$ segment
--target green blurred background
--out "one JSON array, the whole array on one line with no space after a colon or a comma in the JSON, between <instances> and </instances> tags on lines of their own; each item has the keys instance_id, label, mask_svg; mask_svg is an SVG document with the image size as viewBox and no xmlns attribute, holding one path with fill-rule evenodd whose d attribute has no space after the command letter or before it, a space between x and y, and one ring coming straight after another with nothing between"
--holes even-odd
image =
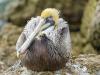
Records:
<instances>
[{"instance_id":1,"label":"green blurred background","mask_svg":"<svg viewBox=\"0 0 100 75\"><path fill-rule=\"evenodd\" d=\"M28 20L30 20L31 17L34 17L40 15L41 11L46 8L55 8L61 11L61 12L60 16L64 18L67 22L68 20L70 31L71 31L72 47L73 47L72 52L72 56L77 56L80 54L99 54L100 52L100 12L100 5L99 0L0 0L0 61L1 61L5 62L8 66L12 65L16 60L17 59L16 56L15 45L18 38Z\"/></svg>"}]
</instances>

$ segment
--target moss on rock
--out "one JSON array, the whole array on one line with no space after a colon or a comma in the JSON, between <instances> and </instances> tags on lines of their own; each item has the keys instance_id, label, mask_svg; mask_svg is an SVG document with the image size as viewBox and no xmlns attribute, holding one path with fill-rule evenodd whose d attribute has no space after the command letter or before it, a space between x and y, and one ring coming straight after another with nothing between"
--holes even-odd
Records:
<instances>
[{"instance_id":1,"label":"moss on rock","mask_svg":"<svg viewBox=\"0 0 100 75\"><path fill-rule=\"evenodd\" d=\"M89 29L91 26L92 20L94 16L95 11L97 2L97 0L89 0L86 6L82 20L81 28L81 32L84 37L86 38L90 35L88 35Z\"/></svg>"}]
</instances>

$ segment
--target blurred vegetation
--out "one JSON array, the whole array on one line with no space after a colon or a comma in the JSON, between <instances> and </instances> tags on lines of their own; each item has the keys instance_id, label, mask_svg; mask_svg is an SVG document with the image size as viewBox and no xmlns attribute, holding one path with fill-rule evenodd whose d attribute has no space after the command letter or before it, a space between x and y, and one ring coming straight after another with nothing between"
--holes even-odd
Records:
<instances>
[{"instance_id":1,"label":"blurred vegetation","mask_svg":"<svg viewBox=\"0 0 100 75\"><path fill-rule=\"evenodd\" d=\"M87 37L90 26L91 26L94 15L97 3L97 0L89 0L88 5L87 3L86 7L84 11L84 14L82 19L81 30L83 36L86 37ZM87 33L87 34L86 35L86 33Z\"/></svg>"},{"instance_id":2,"label":"blurred vegetation","mask_svg":"<svg viewBox=\"0 0 100 75\"><path fill-rule=\"evenodd\" d=\"M99 0L97 4L96 10L94 16L93 15L91 26L89 28L89 33L88 31L89 35L88 39L92 45L98 52L99 55L100 53L100 0ZM90 39L89 40L89 38L90 38Z\"/></svg>"},{"instance_id":3,"label":"blurred vegetation","mask_svg":"<svg viewBox=\"0 0 100 75\"><path fill-rule=\"evenodd\" d=\"M9 66L17 59L16 56L15 45L18 38L18 37L23 29L23 28L29 19L34 16L34 17L40 15L40 14L43 9L51 7L60 10L61 14L60 12L61 17L63 17L67 22L68 20L70 31L71 31L72 45L73 48L72 53L73 56L77 56L80 54L95 54L99 53L100 49L100 4L100 0L12 0L0 0L0 61L2 61L6 63ZM9 60L6 59L10 58L9 59ZM12 60L13 62L11 62Z\"/></svg>"}]
</instances>

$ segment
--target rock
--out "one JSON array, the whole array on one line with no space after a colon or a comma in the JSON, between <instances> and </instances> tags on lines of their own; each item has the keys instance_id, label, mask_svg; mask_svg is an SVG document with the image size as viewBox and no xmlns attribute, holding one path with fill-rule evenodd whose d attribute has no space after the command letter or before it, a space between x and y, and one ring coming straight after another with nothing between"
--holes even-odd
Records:
<instances>
[{"instance_id":1,"label":"rock","mask_svg":"<svg viewBox=\"0 0 100 75\"><path fill-rule=\"evenodd\" d=\"M17 60L16 54L15 45L20 33L21 33L22 29L22 28L17 27L17 26L10 23L6 23L8 24L4 25L0 31L0 61L4 62L7 66L11 66L14 62L15 64L16 58Z\"/></svg>"},{"instance_id":2,"label":"rock","mask_svg":"<svg viewBox=\"0 0 100 75\"><path fill-rule=\"evenodd\" d=\"M80 28L82 36L86 38L86 40L89 35L88 32L89 32L89 28L91 28L91 24L92 20L94 17L95 10L96 8L97 0L89 0L84 11L84 14L82 19L81 30Z\"/></svg>"},{"instance_id":3,"label":"rock","mask_svg":"<svg viewBox=\"0 0 100 75\"><path fill-rule=\"evenodd\" d=\"M89 0L89 1L86 6L83 17L81 26L80 30L81 30L79 34L78 32L75 36L75 33L72 37L73 47L74 51L73 49L75 55L82 53L87 53L85 54L92 53L99 53L100 49L100 38L99 40L100 36L100 31L99 18L100 16L99 15L100 11L99 13L100 9L99 11L100 7L99 6L100 3L96 0ZM99 3L98 5L96 4ZM80 50L81 48L81 52ZM77 38L74 38L75 37Z\"/></svg>"},{"instance_id":4,"label":"rock","mask_svg":"<svg viewBox=\"0 0 100 75\"><path fill-rule=\"evenodd\" d=\"M94 75L99 74L100 70L100 62L99 64L100 60L100 55L91 54L85 55L87 54L83 55L80 55L76 58L71 60L74 62L70 63L72 62L66 63L66 65L65 69L60 70L55 72L36 72L27 70L25 67L19 66L20 65L22 65L18 63L20 63L20 61L16 63L11 67L7 69L7 70L0 74L5 75Z\"/></svg>"},{"instance_id":5,"label":"rock","mask_svg":"<svg viewBox=\"0 0 100 75\"><path fill-rule=\"evenodd\" d=\"M0 73L1 73L7 69L5 68L8 68L6 64L4 62L0 61Z\"/></svg>"},{"instance_id":6,"label":"rock","mask_svg":"<svg viewBox=\"0 0 100 75\"><path fill-rule=\"evenodd\" d=\"M88 44L84 47L83 48L83 53L85 54L89 54L89 53L93 54L93 53L97 54L97 50L96 52L95 50L91 44L90 43L86 43Z\"/></svg>"},{"instance_id":7,"label":"rock","mask_svg":"<svg viewBox=\"0 0 100 75\"><path fill-rule=\"evenodd\" d=\"M82 55L78 56L79 57L75 59L75 62L82 64L80 65L85 65L87 67L88 71L91 75L96 75L96 72L97 74L100 70L100 62L99 64L100 60L100 55L90 54L86 55Z\"/></svg>"},{"instance_id":8,"label":"rock","mask_svg":"<svg viewBox=\"0 0 100 75\"><path fill-rule=\"evenodd\" d=\"M92 24L89 30L89 35L90 33L88 40L89 38L89 40L92 45L97 51L99 54L100 52L100 0L99 0L96 8L95 13Z\"/></svg>"},{"instance_id":9,"label":"rock","mask_svg":"<svg viewBox=\"0 0 100 75\"><path fill-rule=\"evenodd\" d=\"M72 48L72 55L77 56L81 54L97 54L97 52L93 47L88 41L89 39L88 40L82 36L81 37L81 33L71 32L72 46L73 50Z\"/></svg>"},{"instance_id":10,"label":"rock","mask_svg":"<svg viewBox=\"0 0 100 75\"><path fill-rule=\"evenodd\" d=\"M7 44L8 46L15 45L20 33L21 33L22 30L23 29L10 23L8 23L4 26L3 27L1 30L0 35L0 46L4 45L2 44ZM13 42L12 40L13 38Z\"/></svg>"}]
</instances>

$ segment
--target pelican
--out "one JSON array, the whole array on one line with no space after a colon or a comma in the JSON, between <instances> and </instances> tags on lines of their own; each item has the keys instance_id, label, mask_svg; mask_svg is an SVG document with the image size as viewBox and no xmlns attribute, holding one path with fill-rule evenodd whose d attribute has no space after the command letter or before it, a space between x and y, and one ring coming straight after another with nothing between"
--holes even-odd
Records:
<instances>
[{"instance_id":1,"label":"pelican","mask_svg":"<svg viewBox=\"0 0 100 75\"><path fill-rule=\"evenodd\" d=\"M24 66L31 70L40 72L41 71L54 71L59 70L65 67L66 63L69 61L71 54L71 41L69 28L67 23L64 19L59 17L59 11L57 9L53 8L48 8L44 10L43 10L40 16L34 17L36 18L32 17L31 19L26 25L23 31L19 37L17 42L16 45L17 56L21 61Z\"/></svg>"}]
</instances>

